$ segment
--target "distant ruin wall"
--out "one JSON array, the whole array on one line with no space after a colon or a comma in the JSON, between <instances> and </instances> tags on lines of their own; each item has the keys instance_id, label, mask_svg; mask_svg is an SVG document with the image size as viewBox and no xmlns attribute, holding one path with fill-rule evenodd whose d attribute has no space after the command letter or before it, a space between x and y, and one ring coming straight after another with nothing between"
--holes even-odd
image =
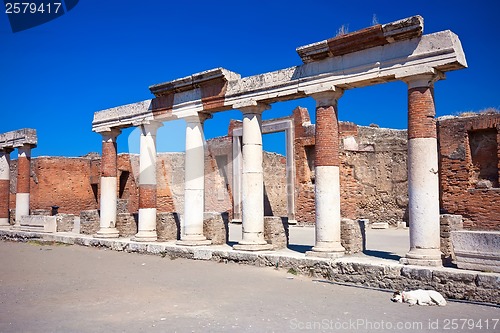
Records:
<instances>
[{"instance_id":1,"label":"distant ruin wall","mask_svg":"<svg viewBox=\"0 0 500 333\"><path fill-rule=\"evenodd\" d=\"M444 213L462 215L464 228L474 230L500 230L500 188L499 184L500 172L500 112L490 114L475 114L459 117L441 117L438 122L438 136L440 151L440 163L441 207Z\"/></svg>"}]
</instances>

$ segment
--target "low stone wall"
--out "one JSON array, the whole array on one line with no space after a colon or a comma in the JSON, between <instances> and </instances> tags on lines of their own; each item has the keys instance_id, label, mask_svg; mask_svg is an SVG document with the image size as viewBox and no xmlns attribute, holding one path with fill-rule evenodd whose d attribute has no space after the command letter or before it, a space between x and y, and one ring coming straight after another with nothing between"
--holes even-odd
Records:
<instances>
[{"instance_id":1,"label":"low stone wall","mask_svg":"<svg viewBox=\"0 0 500 333\"><path fill-rule=\"evenodd\" d=\"M203 228L204 236L209 240L211 240L213 245L226 244L228 239L229 227L228 228L229 219L229 215L226 213L222 214L217 212L205 212L204 215Z\"/></svg>"},{"instance_id":2,"label":"low stone wall","mask_svg":"<svg viewBox=\"0 0 500 333\"><path fill-rule=\"evenodd\" d=\"M83 234L91 235L95 234L99 230L100 222L98 210L84 210L86 211L81 211L80 216L80 233Z\"/></svg>"},{"instance_id":3,"label":"low stone wall","mask_svg":"<svg viewBox=\"0 0 500 333\"><path fill-rule=\"evenodd\" d=\"M55 216L37 215L26 215L21 217L21 222L20 220L19 226L15 226L16 229L20 229L22 231L26 231L54 233L57 231L57 224Z\"/></svg>"},{"instance_id":4,"label":"low stone wall","mask_svg":"<svg viewBox=\"0 0 500 333\"><path fill-rule=\"evenodd\" d=\"M343 218L341 221L341 242L342 246L346 249L346 254L352 254L362 252L366 249L365 220L359 220L355 221L350 219Z\"/></svg>"},{"instance_id":5,"label":"low stone wall","mask_svg":"<svg viewBox=\"0 0 500 333\"><path fill-rule=\"evenodd\" d=\"M138 227L138 214L131 214L126 212L124 213L118 213L117 215L116 224L116 228L118 229L120 238L121 237L132 237L137 233Z\"/></svg>"},{"instance_id":6,"label":"low stone wall","mask_svg":"<svg viewBox=\"0 0 500 333\"><path fill-rule=\"evenodd\" d=\"M180 240L180 217L177 213L173 212L162 212L157 214L157 235L158 241Z\"/></svg>"},{"instance_id":7,"label":"low stone wall","mask_svg":"<svg viewBox=\"0 0 500 333\"><path fill-rule=\"evenodd\" d=\"M463 230L463 220L461 215L443 214L440 217L440 240L441 244L440 246L442 254L443 262L444 266L451 266L455 258L451 237L451 231Z\"/></svg>"},{"instance_id":8,"label":"low stone wall","mask_svg":"<svg viewBox=\"0 0 500 333\"><path fill-rule=\"evenodd\" d=\"M500 274L496 273L470 271L438 267L423 267L404 265L388 260L348 256L333 260L293 255L287 253L273 252L260 253L236 251L225 245L221 246L196 247L180 246L167 243L149 242L139 243L124 239L98 239L84 235L77 235L45 234L30 232L21 232L4 229L0 229L0 239L23 241L34 239L44 241L98 247L105 247L113 250L165 256L172 258L183 258L199 260L210 260L223 263L232 262L257 266L266 266L287 270L292 269L298 273L314 278L343 283L347 283L389 290L404 290L421 288L432 289L441 292L446 298L500 304Z\"/></svg>"},{"instance_id":9,"label":"low stone wall","mask_svg":"<svg viewBox=\"0 0 500 333\"><path fill-rule=\"evenodd\" d=\"M72 232L74 228L75 216L76 215L70 214L61 214L61 213L56 215L57 227L57 232Z\"/></svg>"},{"instance_id":10,"label":"low stone wall","mask_svg":"<svg viewBox=\"0 0 500 333\"><path fill-rule=\"evenodd\" d=\"M456 263L459 268L476 270L490 272L495 272L500 273L500 231L474 231L460 230L460 231L451 231L451 237L455 254Z\"/></svg>"},{"instance_id":11,"label":"low stone wall","mask_svg":"<svg viewBox=\"0 0 500 333\"><path fill-rule=\"evenodd\" d=\"M289 242L289 237L288 218L284 217L264 216L264 238L267 242L273 246L273 249L282 249L287 247Z\"/></svg>"}]
</instances>

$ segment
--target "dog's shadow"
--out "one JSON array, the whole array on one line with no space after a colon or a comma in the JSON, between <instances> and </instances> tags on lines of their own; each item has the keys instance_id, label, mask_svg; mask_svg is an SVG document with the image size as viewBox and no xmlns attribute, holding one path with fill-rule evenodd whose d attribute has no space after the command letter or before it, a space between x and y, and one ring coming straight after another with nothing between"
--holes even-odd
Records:
<instances>
[{"instance_id":1,"label":"dog's shadow","mask_svg":"<svg viewBox=\"0 0 500 333\"><path fill-rule=\"evenodd\" d=\"M364 250L363 253L364 254L368 256L374 257L391 260L399 261L401 258L401 256L391 252L382 251L374 250Z\"/></svg>"}]
</instances>

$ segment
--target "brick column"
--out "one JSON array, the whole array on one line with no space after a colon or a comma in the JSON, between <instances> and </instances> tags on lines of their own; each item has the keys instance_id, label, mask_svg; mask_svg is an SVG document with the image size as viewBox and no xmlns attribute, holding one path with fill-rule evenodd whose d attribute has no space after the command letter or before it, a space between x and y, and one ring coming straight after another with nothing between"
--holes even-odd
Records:
<instances>
[{"instance_id":1,"label":"brick column","mask_svg":"<svg viewBox=\"0 0 500 333\"><path fill-rule=\"evenodd\" d=\"M242 173L242 240L236 245L234 245L234 249L239 250L255 251L262 250L272 250L272 245L267 243L264 238L264 191L263 186L262 127L261 116L263 111L270 107L264 104L257 104L259 105L246 107L241 109L243 113L243 122L242 126L243 132L242 142L243 146L242 150L243 154Z\"/></svg>"},{"instance_id":2,"label":"brick column","mask_svg":"<svg viewBox=\"0 0 500 333\"><path fill-rule=\"evenodd\" d=\"M203 123L208 116L200 114L197 116L193 116L185 118L187 123L186 130L185 175L184 217L181 235L181 240L176 243L182 245L196 246L201 245L208 245L212 242L206 239L203 233L204 200L205 146L203 128Z\"/></svg>"},{"instance_id":3,"label":"brick column","mask_svg":"<svg viewBox=\"0 0 500 333\"><path fill-rule=\"evenodd\" d=\"M316 223L315 227L316 235L315 245L312 250L306 253L307 256L318 256L322 257L335 258L343 256L345 252L345 248L341 245L340 204L340 181L339 168L340 164L339 153L339 136L338 127L337 104L338 99L342 96L343 90L337 89L333 91L317 93L311 95L316 101L315 151L315 197Z\"/></svg>"},{"instance_id":4,"label":"brick column","mask_svg":"<svg viewBox=\"0 0 500 333\"><path fill-rule=\"evenodd\" d=\"M438 154L434 99L433 90L434 75L421 75L407 80L408 86L408 183L409 207L410 250L402 261L409 264L438 266L442 264L440 248L440 232L438 162Z\"/></svg>"},{"instance_id":5,"label":"brick column","mask_svg":"<svg viewBox=\"0 0 500 333\"><path fill-rule=\"evenodd\" d=\"M9 217L9 209L10 187L10 152L13 150L9 148L0 149L0 226L10 226Z\"/></svg>"},{"instance_id":6,"label":"brick column","mask_svg":"<svg viewBox=\"0 0 500 333\"><path fill-rule=\"evenodd\" d=\"M18 164L17 181L16 204L15 223L14 227L20 227L21 216L29 215L30 211L30 183L31 157L31 153L32 145L24 145L18 148Z\"/></svg>"},{"instance_id":7,"label":"brick column","mask_svg":"<svg viewBox=\"0 0 500 333\"><path fill-rule=\"evenodd\" d=\"M100 229L93 237L102 238L115 238L119 236L118 230L116 228L117 198L117 146L116 142L117 136L122 132L118 129L112 129L111 131L101 132L102 138L101 180L100 199Z\"/></svg>"},{"instance_id":8,"label":"brick column","mask_svg":"<svg viewBox=\"0 0 500 333\"><path fill-rule=\"evenodd\" d=\"M157 241L156 222L157 203L156 196L157 183L156 172L156 162L157 158L156 141L156 135L157 129L164 125L159 122L151 122L147 124L140 125L141 133L140 141L139 190L139 211L138 232L133 239L136 241Z\"/></svg>"}]
</instances>

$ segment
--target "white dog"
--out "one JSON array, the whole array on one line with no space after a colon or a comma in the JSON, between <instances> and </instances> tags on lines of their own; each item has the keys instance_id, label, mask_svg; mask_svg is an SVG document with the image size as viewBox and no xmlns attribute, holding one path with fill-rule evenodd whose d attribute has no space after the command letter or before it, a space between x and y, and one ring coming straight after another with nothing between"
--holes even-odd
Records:
<instances>
[{"instance_id":1,"label":"white dog","mask_svg":"<svg viewBox=\"0 0 500 333\"><path fill-rule=\"evenodd\" d=\"M416 305L435 305L444 306L446 305L446 301L442 295L438 292L433 290L426 290L418 289L420 290L408 291L398 291L394 293L391 299L394 302L405 303L409 303L410 306Z\"/></svg>"}]
</instances>

